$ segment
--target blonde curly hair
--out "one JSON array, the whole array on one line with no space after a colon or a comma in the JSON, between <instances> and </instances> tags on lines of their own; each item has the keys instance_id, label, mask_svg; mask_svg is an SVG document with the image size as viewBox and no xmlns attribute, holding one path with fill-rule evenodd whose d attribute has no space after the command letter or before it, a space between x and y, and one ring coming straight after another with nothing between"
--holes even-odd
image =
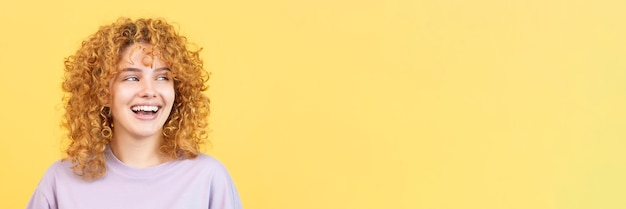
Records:
<instances>
[{"instance_id":1,"label":"blonde curly hair","mask_svg":"<svg viewBox=\"0 0 626 209\"><path fill-rule=\"evenodd\" d=\"M177 159L194 158L199 154L200 145L206 141L210 99L202 93L208 88L207 83L210 74L203 68L203 63L199 56L200 49L196 50L190 50L186 37L179 35L173 26L160 19L142 19L132 20L128 18L121 18L112 24L100 27L98 31L85 40L75 54L65 59L65 75L62 89L66 94L64 98L65 115L62 124L67 130L69 143L64 160L70 161L74 173L86 180L92 180L102 177L106 172L104 152L111 140L114 132L109 108L105 106L110 99L110 81L119 73L117 67L121 53L125 48L137 43L147 43L159 50L158 57L170 66L174 80L175 99L172 111L164 125L163 132L164 139L161 144L160 151Z\"/></svg>"}]
</instances>

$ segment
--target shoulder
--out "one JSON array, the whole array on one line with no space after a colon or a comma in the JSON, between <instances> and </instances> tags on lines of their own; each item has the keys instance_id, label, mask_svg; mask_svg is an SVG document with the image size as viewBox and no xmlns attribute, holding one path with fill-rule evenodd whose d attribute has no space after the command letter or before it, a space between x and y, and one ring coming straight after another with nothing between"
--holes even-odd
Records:
<instances>
[{"instance_id":1,"label":"shoulder","mask_svg":"<svg viewBox=\"0 0 626 209\"><path fill-rule=\"evenodd\" d=\"M60 178L66 178L70 177L75 176L71 167L72 167L72 163L70 161L64 160L57 160L57 161L50 165L46 171L42 179L42 182L47 180L49 181L53 181Z\"/></svg>"},{"instance_id":2,"label":"shoulder","mask_svg":"<svg viewBox=\"0 0 626 209\"><path fill-rule=\"evenodd\" d=\"M226 168L223 163L222 163L217 159L209 155L202 153L200 153L196 158L185 160L189 163L188 164L202 168L217 171L226 171Z\"/></svg>"},{"instance_id":3,"label":"shoulder","mask_svg":"<svg viewBox=\"0 0 626 209\"><path fill-rule=\"evenodd\" d=\"M205 154L201 154L195 159L202 164L209 171L211 176L208 181L209 197L209 208L234 208L241 209L242 207L240 198L236 187L234 182L225 166L220 161L213 157Z\"/></svg>"},{"instance_id":4,"label":"shoulder","mask_svg":"<svg viewBox=\"0 0 626 209\"><path fill-rule=\"evenodd\" d=\"M179 163L179 170L182 170L193 173L208 177L211 179L218 179L229 178L230 175L227 168L222 162L215 158L211 156L206 154L200 153L196 158L190 159L186 159Z\"/></svg>"},{"instance_id":5,"label":"shoulder","mask_svg":"<svg viewBox=\"0 0 626 209\"><path fill-rule=\"evenodd\" d=\"M29 202L28 207L29 208L33 207L37 208L45 206L52 206L56 207L56 192L59 187L71 182L80 181L80 177L76 176L73 172L71 168L72 165L71 162L59 160L49 166L42 178L41 178L35 191Z\"/></svg>"},{"instance_id":6,"label":"shoulder","mask_svg":"<svg viewBox=\"0 0 626 209\"><path fill-rule=\"evenodd\" d=\"M38 187L49 188L55 189L58 183L59 182L65 182L65 183L73 181L79 181L82 179L73 173L72 166L72 162L65 160L58 160L50 165L41 179Z\"/></svg>"},{"instance_id":7,"label":"shoulder","mask_svg":"<svg viewBox=\"0 0 626 209\"><path fill-rule=\"evenodd\" d=\"M223 164L217 159L209 155L202 153L201 153L194 159L203 164L214 166L223 166Z\"/></svg>"}]
</instances>

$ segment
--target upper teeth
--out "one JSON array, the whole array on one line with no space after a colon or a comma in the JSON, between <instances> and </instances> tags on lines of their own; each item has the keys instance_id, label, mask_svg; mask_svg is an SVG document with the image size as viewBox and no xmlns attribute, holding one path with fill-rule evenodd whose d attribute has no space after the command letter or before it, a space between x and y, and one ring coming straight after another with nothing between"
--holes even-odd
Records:
<instances>
[{"instance_id":1,"label":"upper teeth","mask_svg":"<svg viewBox=\"0 0 626 209\"><path fill-rule=\"evenodd\" d=\"M156 106L135 106L131 108L133 109L131 110L136 111L153 111L153 112L158 110L158 107Z\"/></svg>"}]
</instances>

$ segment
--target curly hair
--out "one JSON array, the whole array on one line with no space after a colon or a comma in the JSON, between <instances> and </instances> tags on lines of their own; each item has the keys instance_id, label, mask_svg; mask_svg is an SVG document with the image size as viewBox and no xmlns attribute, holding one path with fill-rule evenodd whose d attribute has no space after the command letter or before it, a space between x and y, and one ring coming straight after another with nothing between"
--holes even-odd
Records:
<instances>
[{"instance_id":1,"label":"curly hair","mask_svg":"<svg viewBox=\"0 0 626 209\"><path fill-rule=\"evenodd\" d=\"M161 19L138 19L134 21L128 18L121 18L112 24L101 26L97 32L85 40L75 54L66 58L64 62L65 68L65 74L62 88L65 93L64 100L65 113L62 123L63 127L67 129L69 144L66 150L67 156L63 159L71 161L73 172L86 180L92 180L102 177L106 171L104 153L114 134L110 110L106 105L110 98L110 82L119 72L117 68L121 53L125 48L137 43L147 43L159 50L158 57L170 66L174 79L175 99L172 110L163 128L163 140L160 146L160 151L177 159L194 158L198 155L200 146L207 140L207 121L209 113L209 98L202 93L208 88L207 83L210 74L203 68L203 63L199 56L200 49L194 51L189 49L189 44L186 37L179 35L172 25Z\"/></svg>"}]
</instances>

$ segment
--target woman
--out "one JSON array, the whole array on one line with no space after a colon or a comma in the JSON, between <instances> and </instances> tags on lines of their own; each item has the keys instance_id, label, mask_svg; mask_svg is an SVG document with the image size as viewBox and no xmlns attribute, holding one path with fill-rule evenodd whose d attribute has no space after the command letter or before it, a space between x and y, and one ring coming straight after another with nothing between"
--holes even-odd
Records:
<instances>
[{"instance_id":1,"label":"woman","mask_svg":"<svg viewBox=\"0 0 626 209\"><path fill-rule=\"evenodd\" d=\"M199 146L206 138L207 117L209 113L209 99L201 92L207 89L208 74L203 68L198 51L188 50L186 38L177 34L174 28L164 20L146 19L134 20L123 18L112 24L102 27L85 41L76 53L65 60L65 78L62 89L67 93L63 126L68 129L69 144L66 158L53 164L44 175L26 208L61 208L65 209L130 208L134 209L177 208L241 208L238 193L225 167L217 160L199 152Z\"/></svg>"}]
</instances>

